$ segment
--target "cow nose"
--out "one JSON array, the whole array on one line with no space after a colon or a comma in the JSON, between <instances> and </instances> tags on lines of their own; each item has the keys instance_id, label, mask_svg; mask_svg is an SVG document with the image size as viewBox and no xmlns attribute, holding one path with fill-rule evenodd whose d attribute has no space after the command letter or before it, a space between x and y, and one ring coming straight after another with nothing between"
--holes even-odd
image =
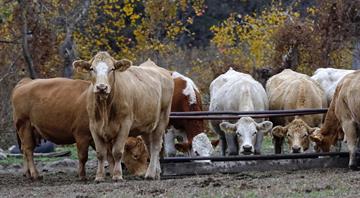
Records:
<instances>
[{"instance_id":1,"label":"cow nose","mask_svg":"<svg viewBox=\"0 0 360 198\"><path fill-rule=\"evenodd\" d=\"M244 151L247 152L251 152L252 148L252 146L250 145L244 145L243 148Z\"/></svg>"},{"instance_id":2,"label":"cow nose","mask_svg":"<svg viewBox=\"0 0 360 198\"><path fill-rule=\"evenodd\" d=\"M100 84L96 85L97 90L101 91L102 92L106 92L106 91L108 88L109 87L105 84Z\"/></svg>"},{"instance_id":3,"label":"cow nose","mask_svg":"<svg viewBox=\"0 0 360 198\"><path fill-rule=\"evenodd\" d=\"M298 146L293 146L292 149L293 153L300 153L301 148Z\"/></svg>"}]
</instances>

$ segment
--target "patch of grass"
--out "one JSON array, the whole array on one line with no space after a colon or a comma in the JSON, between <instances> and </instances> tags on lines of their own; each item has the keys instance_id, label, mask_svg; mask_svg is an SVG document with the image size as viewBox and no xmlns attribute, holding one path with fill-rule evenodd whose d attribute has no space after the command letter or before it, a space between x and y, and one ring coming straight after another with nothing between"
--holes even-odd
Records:
<instances>
[{"instance_id":1,"label":"patch of grass","mask_svg":"<svg viewBox=\"0 0 360 198\"><path fill-rule=\"evenodd\" d=\"M66 156L71 159L76 160L78 159L77 154L77 149L75 145L67 145L65 146L57 146L55 149L56 152L66 151L70 151L71 152L70 156ZM22 164L23 162L23 158L21 157L14 157L10 156L3 160L0 160L0 165L5 165L18 164ZM38 162L51 162L56 161L65 157L34 157L35 163ZM89 160L94 159L96 158L95 153L94 153L92 148L90 146L89 148Z\"/></svg>"}]
</instances>

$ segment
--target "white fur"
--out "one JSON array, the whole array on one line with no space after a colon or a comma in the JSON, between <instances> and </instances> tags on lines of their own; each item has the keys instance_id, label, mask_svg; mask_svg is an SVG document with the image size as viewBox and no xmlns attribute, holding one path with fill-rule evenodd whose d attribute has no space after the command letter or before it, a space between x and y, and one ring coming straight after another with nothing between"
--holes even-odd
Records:
<instances>
[{"instance_id":1,"label":"white fur","mask_svg":"<svg viewBox=\"0 0 360 198\"><path fill-rule=\"evenodd\" d=\"M207 157L211 155L214 151L214 150L211 143L209 139L205 133L200 133L193 138L192 147L192 151L191 149L192 155L197 156L195 155L200 156Z\"/></svg>"},{"instance_id":2,"label":"white fur","mask_svg":"<svg viewBox=\"0 0 360 198\"><path fill-rule=\"evenodd\" d=\"M337 84L341 81L344 76L355 71L355 70L338 69L332 68L318 68L315 72L313 76L311 78L319 83L321 87L324 91L326 95L328 103L329 104L332 99L333 95L334 95Z\"/></svg>"},{"instance_id":3,"label":"white fur","mask_svg":"<svg viewBox=\"0 0 360 198\"><path fill-rule=\"evenodd\" d=\"M210 104L209 111L245 111L268 110L268 98L264 88L261 84L254 79L248 74L238 72L230 68L227 72L217 77L210 85ZM237 137L233 134L225 134L219 127L220 121L216 120L212 120L210 123L212 128L216 133L220 135L220 143L223 149L221 154L225 154L225 147L222 145L226 142L228 151L232 154L237 153L235 144L239 145L234 139ZM251 145L255 148L256 152L260 152L262 137L259 133L258 140L255 145ZM262 121L265 119L258 119L256 121Z\"/></svg>"},{"instance_id":4,"label":"white fur","mask_svg":"<svg viewBox=\"0 0 360 198\"><path fill-rule=\"evenodd\" d=\"M104 62L99 62L96 66L96 71L98 76L106 76L108 72L109 68L109 66Z\"/></svg>"},{"instance_id":5,"label":"white fur","mask_svg":"<svg viewBox=\"0 0 360 198\"><path fill-rule=\"evenodd\" d=\"M172 78L174 79L176 78L180 78L186 81L186 86L183 92L184 95L189 97L189 101L190 105L193 104L197 103L195 90L197 92L199 92L199 90L193 81L189 78L177 72L173 72L172 74Z\"/></svg>"}]
</instances>

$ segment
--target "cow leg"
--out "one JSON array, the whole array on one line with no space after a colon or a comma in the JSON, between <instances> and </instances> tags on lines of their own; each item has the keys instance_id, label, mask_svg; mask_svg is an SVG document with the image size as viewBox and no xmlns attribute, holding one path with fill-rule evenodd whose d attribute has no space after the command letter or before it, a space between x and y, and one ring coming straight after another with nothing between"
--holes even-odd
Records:
<instances>
[{"instance_id":1,"label":"cow leg","mask_svg":"<svg viewBox=\"0 0 360 198\"><path fill-rule=\"evenodd\" d=\"M235 134L225 134L225 136L229 152L229 155L237 155L239 154L239 150L238 147L239 147L237 139L237 135Z\"/></svg>"},{"instance_id":2,"label":"cow leg","mask_svg":"<svg viewBox=\"0 0 360 198\"><path fill-rule=\"evenodd\" d=\"M349 168L356 171L357 167L356 153L357 147L357 139L356 124L352 121L343 121L342 124L343 131L345 132L348 146L349 152Z\"/></svg>"},{"instance_id":3,"label":"cow leg","mask_svg":"<svg viewBox=\"0 0 360 198\"><path fill-rule=\"evenodd\" d=\"M107 147L107 159L109 166L109 171L111 176L115 175L114 174L113 172L114 170L114 166L115 162L112 154L112 150L110 146L108 149Z\"/></svg>"},{"instance_id":4,"label":"cow leg","mask_svg":"<svg viewBox=\"0 0 360 198\"><path fill-rule=\"evenodd\" d=\"M114 160L114 165L112 181L119 181L123 180L122 173L121 159L124 152L124 148L126 143L127 137L128 139L130 129L132 124L132 122L131 120L127 120L123 122L122 121L121 126L118 135L114 144L113 145L112 149L112 153Z\"/></svg>"},{"instance_id":5,"label":"cow leg","mask_svg":"<svg viewBox=\"0 0 360 198\"><path fill-rule=\"evenodd\" d=\"M162 137L167 125L168 121L168 116L170 113L170 107L167 112L161 114L160 120L158 125L156 129L150 134L149 134L147 138L150 143L150 151L149 149L150 157L150 163L146 172L145 177L147 179L160 179L161 167L160 169L159 153L161 149L162 143Z\"/></svg>"},{"instance_id":6,"label":"cow leg","mask_svg":"<svg viewBox=\"0 0 360 198\"><path fill-rule=\"evenodd\" d=\"M97 134L92 132L92 136L94 140L95 144L96 151L96 155L98 160L98 165L95 180L97 182L102 182L105 180L104 177L105 176L104 173L105 172L104 167L104 162L106 158L107 152L107 148L105 143Z\"/></svg>"},{"instance_id":7,"label":"cow leg","mask_svg":"<svg viewBox=\"0 0 360 198\"><path fill-rule=\"evenodd\" d=\"M273 137L274 145L275 154L281 154L282 152L282 148L284 140L284 138Z\"/></svg>"},{"instance_id":8,"label":"cow leg","mask_svg":"<svg viewBox=\"0 0 360 198\"><path fill-rule=\"evenodd\" d=\"M20 127L18 131L19 137L21 141L21 149L23 154L25 174L26 176L30 176L32 179L37 180L42 178L39 174L34 163L33 156L33 152L35 147L35 143L33 135L30 124L30 122L24 122L22 126Z\"/></svg>"},{"instance_id":9,"label":"cow leg","mask_svg":"<svg viewBox=\"0 0 360 198\"><path fill-rule=\"evenodd\" d=\"M76 144L78 153L79 165L78 169L78 173L80 180L86 180L86 174L85 165L88 159L88 149L90 142L89 138L85 138L83 137L81 138L77 138L76 140Z\"/></svg>"}]
</instances>

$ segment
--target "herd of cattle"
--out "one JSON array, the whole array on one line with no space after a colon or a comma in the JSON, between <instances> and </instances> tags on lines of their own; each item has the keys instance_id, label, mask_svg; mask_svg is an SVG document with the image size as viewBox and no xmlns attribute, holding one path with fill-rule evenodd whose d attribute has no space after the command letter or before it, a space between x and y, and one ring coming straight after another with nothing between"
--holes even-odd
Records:
<instances>
[{"instance_id":1,"label":"herd of cattle","mask_svg":"<svg viewBox=\"0 0 360 198\"><path fill-rule=\"evenodd\" d=\"M231 69L214 79L210 86L210 104L209 111L252 111L321 108L329 108L326 117L321 114L300 116L272 117L268 120L248 117L243 117L236 121L226 120L210 120L210 128L219 135L219 140L210 141L206 134L203 120L169 119L170 112L179 112L202 111L202 104L199 90L192 80L176 72L169 72L149 60L136 67L127 59L116 60L106 52L99 52L90 61L78 60L72 64L77 71L88 72L92 75L90 81L60 78L31 80L27 78L21 80L14 89L12 95L13 117L18 139L24 158L25 175L33 179L41 178L34 164L33 151L40 139L46 139L60 145L76 143L79 161L79 178L86 179L85 164L88 158L88 146L96 149L98 164L95 181L103 181L105 176L105 161L107 159L113 181L122 180L121 161L134 175L145 175L145 178L156 179L160 177L160 153L169 156L175 156L178 150L192 156L213 156L214 148L220 141L221 155L260 154L263 136L270 132L273 138L275 153L284 152L283 143L287 141L289 152L296 153L314 151L327 152L336 147L340 141L346 141L350 152L349 168L357 168L355 154L359 134L357 132L360 121L360 75L358 71L327 68L318 69L312 77L287 69L271 77L267 82L265 88L251 76Z\"/></svg>"}]
</instances>

